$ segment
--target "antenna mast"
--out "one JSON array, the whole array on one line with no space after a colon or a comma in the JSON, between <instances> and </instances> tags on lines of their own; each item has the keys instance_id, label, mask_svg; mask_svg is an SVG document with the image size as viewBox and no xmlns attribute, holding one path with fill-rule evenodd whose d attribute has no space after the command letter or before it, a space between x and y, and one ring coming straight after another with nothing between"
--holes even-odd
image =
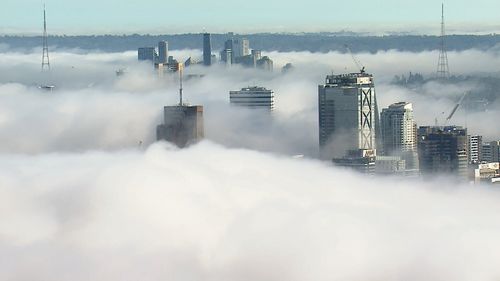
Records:
<instances>
[{"instance_id":1,"label":"antenna mast","mask_svg":"<svg viewBox=\"0 0 500 281\"><path fill-rule=\"evenodd\" d=\"M445 32L444 11L444 4L442 4L442 20L441 24L440 47L439 57L437 71L437 77L440 79L444 79L449 78L450 75L449 70L448 61L445 43Z\"/></svg>"},{"instance_id":2,"label":"antenna mast","mask_svg":"<svg viewBox=\"0 0 500 281\"><path fill-rule=\"evenodd\" d=\"M50 66L49 55L47 37L48 39L46 24L46 15L45 6L44 4L43 17L44 15L43 32L43 45L42 64L42 71L46 70L45 69L45 67L49 70L50 70Z\"/></svg>"}]
</instances>

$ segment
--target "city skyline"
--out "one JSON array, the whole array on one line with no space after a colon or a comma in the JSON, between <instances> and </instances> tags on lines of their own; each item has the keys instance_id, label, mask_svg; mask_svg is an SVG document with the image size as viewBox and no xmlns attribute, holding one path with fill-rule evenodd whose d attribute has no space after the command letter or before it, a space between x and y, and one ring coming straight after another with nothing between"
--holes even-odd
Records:
<instances>
[{"instance_id":1,"label":"city skyline","mask_svg":"<svg viewBox=\"0 0 500 281\"><path fill-rule=\"evenodd\" d=\"M295 32L338 31L342 30L377 33L382 32L410 32L430 34L439 34L440 2L428 0L415 3L408 3L393 1L385 1L381 4L368 1L344 2L340 5L322 0L305 3L296 3L291 6L283 1L266 2L260 1L246 2L240 1L237 6L234 2L220 1L213 3L193 0L189 1L165 2L154 0L138 3L125 3L114 0L103 2L92 0L84 2L75 2L48 0L46 4L50 34L97 34L146 33L159 34L163 33L208 32L212 33L233 31L242 33L263 32ZM500 8L500 4L490 0L480 0L473 3L466 1L444 2L448 33L492 33L500 31L496 11ZM2 6L0 13L0 34L39 34L42 11L42 3L35 1L17 1L7 0ZM317 13L326 9L333 9L335 13ZM212 15L223 11L224 15L216 18ZM275 13L284 7L288 13ZM164 16L165 11L181 11L171 12L168 17ZM101 13L94 13L97 6ZM351 13L355 10L361 12Z\"/></svg>"}]
</instances>

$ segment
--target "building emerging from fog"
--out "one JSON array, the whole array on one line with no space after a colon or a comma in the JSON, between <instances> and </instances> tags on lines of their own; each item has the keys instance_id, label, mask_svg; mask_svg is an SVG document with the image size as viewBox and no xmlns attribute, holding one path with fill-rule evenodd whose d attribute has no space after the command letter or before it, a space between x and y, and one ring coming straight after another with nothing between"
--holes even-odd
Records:
<instances>
[{"instance_id":1,"label":"building emerging from fog","mask_svg":"<svg viewBox=\"0 0 500 281\"><path fill-rule=\"evenodd\" d=\"M461 127L455 126L440 127L438 126L433 127L426 126L418 128L418 144L420 171L423 176L446 175L452 175L465 181L468 177L468 165L467 130Z\"/></svg>"},{"instance_id":2,"label":"building emerging from fog","mask_svg":"<svg viewBox=\"0 0 500 281\"><path fill-rule=\"evenodd\" d=\"M203 64L206 66L210 66L212 63L211 42L211 37L210 33L204 33L203 36Z\"/></svg>"},{"instance_id":3,"label":"building emerging from fog","mask_svg":"<svg viewBox=\"0 0 500 281\"><path fill-rule=\"evenodd\" d=\"M387 156L398 156L405 161L406 170L418 172L417 130L417 126L414 120L413 113L413 107L411 103L404 102L400 102L391 105L387 108L383 109L380 115L381 134L382 142L381 140L383 154Z\"/></svg>"},{"instance_id":4,"label":"building emerging from fog","mask_svg":"<svg viewBox=\"0 0 500 281\"><path fill-rule=\"evenodd\" d=\"M158 125L156 130L157 141L164 140L170 142L182 148L199 141L204 137L203 106L191 106L183 103L183 89L182 85L183 71L183 67L181 63L179 66L179 79L180 83L179 94L179 104L174 106L164 106L163 124Z\"/></svg>"},{"instance_id":5,"label":"building emerging from fog","mask_svg":"<svg viewBox=\"0 0 500 281\"><path fill-rule=\"evenodd\" d=\"M164 106L164 123L157 126L156 134L157 136L157 140L165 140L174 144L181 148L185 147L193 143L200 141L204 136L203 113L203 106L198 106L179 105L175 106Z\"/></svg>"},{"instance_id":6,"label":"building emerging from fog","mask_svg":"<svg viewBox=\"0 0 500 281\"><path fill-rule=\"evenodd\" d=\"M158 46L158 63L164 64L168 63L168 42L166 41L159 41Z\"/></svg>"},{"instance_id":7,"label":"building emerging from fog","mask_svg":"<svg viewBox=\"0 0 500 281\"><path fill-rule=\"evenodd\" d=\"M469 164L477 164L481 163L482 137L483 136L477 135L469 135L468 138L468 158Z\"/></svg>"},{"instance_id":8,"label":"building emerging from fog","mask_svg":"<svg viewBox=\"0 0 500 281\"><path fill-rule=\"evenodd\" d=\"M274 91L267 89L263 87L253 86L255 87L249 87L243 88L238 91L230 91L230 101L231 105L243 106L247 107L265 109L271 111L274 109Z\"/></svg>"},{"instance_id":9,"label":"building emerging from fog","mask_svg":"<svg viewBox=\"0 0 500 281\"><path fill-rule=\"evenodd\" d=\"M319 85L318 95L319 111L319 132L320 158L325 159L332 159L347 156L352 150L361 156L361 154L355 151L364 150L368 150L373 151L373 156L376 156L376 138L378 126L378 113L373 76L364 72L338 75L327 75L325 85Z\"/></svg>"},{"instance_id":10,"label":"building emerging from fog","mask_svg":"<svg viewBox=\"0 0 500 281\"><path fill-rule=\"evenodd\" d=\"M155 48L153 47L140 47L142 48L138 48L138 59L139 61L143 61L147 60L152 62L156 62L157 58L157 54Z\"/></svg>"}]
</instances>

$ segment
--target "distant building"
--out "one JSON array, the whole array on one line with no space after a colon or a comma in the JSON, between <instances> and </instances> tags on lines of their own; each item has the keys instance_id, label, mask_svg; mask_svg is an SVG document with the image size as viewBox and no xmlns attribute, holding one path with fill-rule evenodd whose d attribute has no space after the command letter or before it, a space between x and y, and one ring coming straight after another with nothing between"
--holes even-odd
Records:
<instances>
[{"instance_id":1,"label":"distant building","mask_svg":"<svg viewBox=\"0 0 500 281\"><path fill-rule=\"evenodd\" d=\"M440 127L438 126L433 127L427 126L418 128L418 144L420 171L423 176L446 175L452 175L461 179L466 180L468 176L467 130L461 127L455 126Z\"/></svg>"},{"instance_id":2,"label":"distant building","mask_svg":"<svg viewBox=\"0 0 500 281\"><path fill-rule=\"evenodd\" d=\"M468 148L469 164L477 164L481 163L482 137L483 136L477 135L469 135L468 138Z\"/></svg>"},{"instance_id":3,"label":"distant building","mask_svg":"<svg viewBox=\"0 0 500 281\"><path fill-rule=\"evenodd\" d=\"M140 47L142 48L138 48L138 60L141 61L145 61L147 60L152 62L156 62L157 56L158 56L154 47Z\"/></svg>"},{"instance_id":4,"label":"distant building","mask_svg":"<svg viewBox=\"0 0 500 281\"><path fill-rule=\"evenodd\" d=\"M491 163L479 164L477 169L475 169L475 175L474 179L475 183L499 183L500 179L500 163L498 162L495 162Z\"/></svg>"},{"instance_id":5,"label":"distant building","mask_svg":"<svg viewBox=\"0 0 500 281\"><path fill-rule=\"evenodd\" d=\"M399 156L405 161L407 169L418 172L417 128L417 126L414 120L413 113L413 107L411 103L404 102L400 102L391 105L387 108L383 109L380 115L381 134L382 142L381 140L383 154L389 156Z\"/></svg>"},{"instance_id":6,"label":"distant building","mask_svg":"<svg viewBox=\"0 0 500 281\"><path fill-rule=\"evenodd\" d=\"M241 57L245 56L250 55L250 47L249 40L245 38L237 38L232 40L233 49L232 47L233 52L233 56L235 59Z\"/></svg>"},{"instance_id":7,"label":"distant building","mask_svg":"<svg viewBox=\"0 0 500 281\"><path fill-rule=\"evenodd\" d=\"M374 175L376 171L376 158L375 151L370 149L360 149L358 150L352 150L348 151L347 155L346 155L341 158L333 158L332 161L336 166L349 168L361 173L367 174Z\"/></svg>"},{"instance_id":8,"label":"distant building","mask_svg":"<svg viewBox=\"0 0 500 281\"><path fill-rule=\"evenodd\" d=\"M212 63L211 42L211 37L210 33L204 33L203 36L203 64L206 66L210 66Z\"/></svg>"},{"instance_id":9,"label":"distant building","mask_svg":"<svg viewBox=\"0 0 500 281\"><path fill-rule=\"evenodd\" d=\"M233 61L232 54L232 50L230 49L223 49L220 54L221 60L224 64L229 65L231 65Z\"/></svg>"},{"instance_id":10,"label":"distant building","mask_svg":"<svg viewBox=\"0 0 500 281\"><path fill-rule=\"evenodd\" d=\"M168 63L168 42L166 41L160 41L158 44L158 63L160 63L164 64Z\"/></svg>"},{"instance_id":11,"label":"distant building","mask_svg":"<svg viewBox=\"0 0 500 281\"><path fill-rule=\"evenodd\" d=\"M282 67L281 72L284 74L288 73L294 69L294 65L293 67L292 63L288 63L286 64Z\"/></svg>"},{"instance_id":12,"label":"distant building","mask_svg":"<svg viewBox=\"0 0 500 281\"><path fill-rule=\"evenodd\" d=\"M481 161L484 162L488 163L493 162L500 162L500 141L492 141L494 142L483 143L482 147L481 156Z\"/></svg>"},{"instance_id":13,"label":"distant building","mask_svg":"<svg viewBox=\"0 0 500 281\"><path fill-rule=\"evenodd\" d=\"M180 105L176 106L164 106L164 124L158 125L157 128L156 133L158 141L163 140L170 142L181 148L183 148L189 145L200 141L204 136L203 111L203 106L195 106Z\"/></svg>"},{"instance_id":14,"label":"distant building","mask_svg":"<svg viewBox=\"0 0 500 281\"><path fill-rule=\"evenodd\" d=\"M327 75L325 84L318 87L319 129L320 159L329 159L343 157L348 151L369 150L376 151L376 137L379 124L378 113L373 75L362 72L356 73L337 75Z\"/></svg>"},{"instance_id":15,"label":"distant building","mask_svg":"<svg viewBox=\"0 0 500 281\"><path fill-rule=\"evenodd\" d=\"M263 87L253 86L255 87L249 87L243 88L238 91L230 91L230 104L232 105L243 106L247 107L265 109L271 111L274 109L274 92Z\"/></svg>"},{"instance_id":16,"label":"distant building","mask_svg":"<svg viewBox=\"0 0 500 281\"><path fill-rule=\"evenodd\" d=\"M376 156L375 161L375 173L379 175L399 175L403 176L410 175L417 175L414 173L410 173L412 174L407 173L406 162L402 157L398 156Z\"/></svg>"},{"instance_id":17,"label":"distant building","mask_svg":"<svg viewBox=\"0 0 500 281\"><path fill-rule=\"evenodd\" d=\"M256 62L258 68L260 68L269 71L273 71L273 62L268 56L264 56Z\"/></svg>"}]
</instances>

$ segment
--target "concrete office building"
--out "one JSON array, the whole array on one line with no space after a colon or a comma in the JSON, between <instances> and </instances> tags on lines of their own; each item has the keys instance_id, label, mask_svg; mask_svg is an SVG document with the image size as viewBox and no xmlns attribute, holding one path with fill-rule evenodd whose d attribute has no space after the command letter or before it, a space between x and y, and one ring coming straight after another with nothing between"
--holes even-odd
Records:
<instances>
[{"instance_id":1,"label":"concrete office building","mask_svg":"<svg viewBox=\"0 0 500 281\"><path fill-rule=\"evenodd\" d=\"M249 87L243 88L238 91L230 91L230 104L232 105L263 109L271 111L274 109L274 91L267 89L263 87L253 86L255 87Z\"/></svg>"},{"instance_id":2,"label":"concrete office building","mask_svg":"<svg viewBox=\"0 0 500 281\"><path fill-rule=\"evenodd\" d=\"M364 72L338 75L327 75L325 84L318 87L319 119L319 132L320 158L325 159L331 159L346 156L350 151L367 150L373 150L376 155L376 137L379 124L378 113L373 76Z\"/></svg>"},{"instance_id":3,"label":"concrete office building","mask_svg":"<svg viewBox=\"0 0 500 281\"><path fill-rule=\"evenodd\" d=\"M488 163L493 162L500 162L500 141L494 141L490 142L484 143L482 145L481 157L481 161L484 162Z\"/></svg>"},{"instance_id":4,"label":"concrete office building","mask_svg":"<svg viewBox=\"0 0 500 281\"><path fill-rule=\"evenodd\" d=\"M250 55L250 47L249 40L245 38L238 38L236 39L232 39L232 44L233 56L235 59L241 57L245 56Z\"/></svg>"},{"instance_id":5,"label":"concrete office building","mask_svg":"<svg viewBox=\"0 0 500 281\"><path fill-rule=\"evenodd\" d=\"M406 162L406 169L411 170L418 171L417 131L417 126L414 120L413 113L413 107L411 103L405 102L398 102L383 109L380 115L382 154L389 156L399 156Z\"/></svg>"},{"instance_id":6,"label":"concrete office building","mask_svg":"<svg viewBox=\"0 0 500 281\"><path fill-rule=\"evenodd\" d=\"M159 41L158 46L158 63L164 64L168 63L168 42L166 41Z\"/></svg>"},{"instance_id":7,"label":"concrete office building","mask_svg":"<svg viewBox=\"0 0 500 281\"><path fill-rule=\"evenodd\" d=\"M418 144L420 171L422 175L427 176L444 175L452 175L463 180L468 180L468 165L467 130L461 127L455 126L440 127L436 126L432 127L428 126L418 128Z\"/></svg>"},{"instance_id":8,"label":"concrete office building","mask_svg":"<svg viewBox=\"0 0 500 281\"><path fill-rule=\"evenodd\" d=\"M179 105L175 106L164 106L164 123L157 126L156 134L158 141L163 140L170 142L181 148L183 148L189 145L200 141L204 136L203 111L203 106L196 106Z\"/></svg>"},{"instance_id":9,"label":"concrete office building","mask_svg":"<svg viewBox=\"0 0 500 281\"><path fill-rule=\"evenodd\" d=\"M336 166L349 168L361 173L365 174L374 175L376 171L376 156L375 150L369 149L361 149L357 150L352 150L348 151L346 155L341 158L333 158L332 161Z\"/></svg>"},{"instance_id":10,"label":"concrete office building","mask_svg":"<svg viewBox=\"0 0 500 281\"><path fill-rule=\"evenodd\" d=\"M140 47L142 48L138 48L138 59L139 61L143 61L147 60L152 62L156 62L158 56L154 47Z\"/></svg>"},{"instance_id":11,"label":"concrete office building","mask_svg":"<svg viewBox=\"0 0 500 281\"><path fill-rule=\"evenodd\" d=\"M211 35L208 33L204 33L203 36L203 64L206 66L210 66L212 63L211 42Z\"/></svg>"},{"instance_id":12,"label":"concrete office building","mask_svg":"<svg viewBox=\"0 0 500 281\"><path fill-rule=\"evenodd\" d=\"M468 138L468 158L469 164L477 164L481 163L482 137L483 136L477 135L469 135Z\"/></svg>"},{"instance_id":13,"label":"concrete office building","mask_svg":"<svg viewBox=\"0 0 500 281\"><path fill-rule=\"evenodd\" d=\"M225 64L227 65L231 65L233 61L232 54L232 50L230 49L225 49L220 52L221 61Z\"/></svg>"}]
</instances>

